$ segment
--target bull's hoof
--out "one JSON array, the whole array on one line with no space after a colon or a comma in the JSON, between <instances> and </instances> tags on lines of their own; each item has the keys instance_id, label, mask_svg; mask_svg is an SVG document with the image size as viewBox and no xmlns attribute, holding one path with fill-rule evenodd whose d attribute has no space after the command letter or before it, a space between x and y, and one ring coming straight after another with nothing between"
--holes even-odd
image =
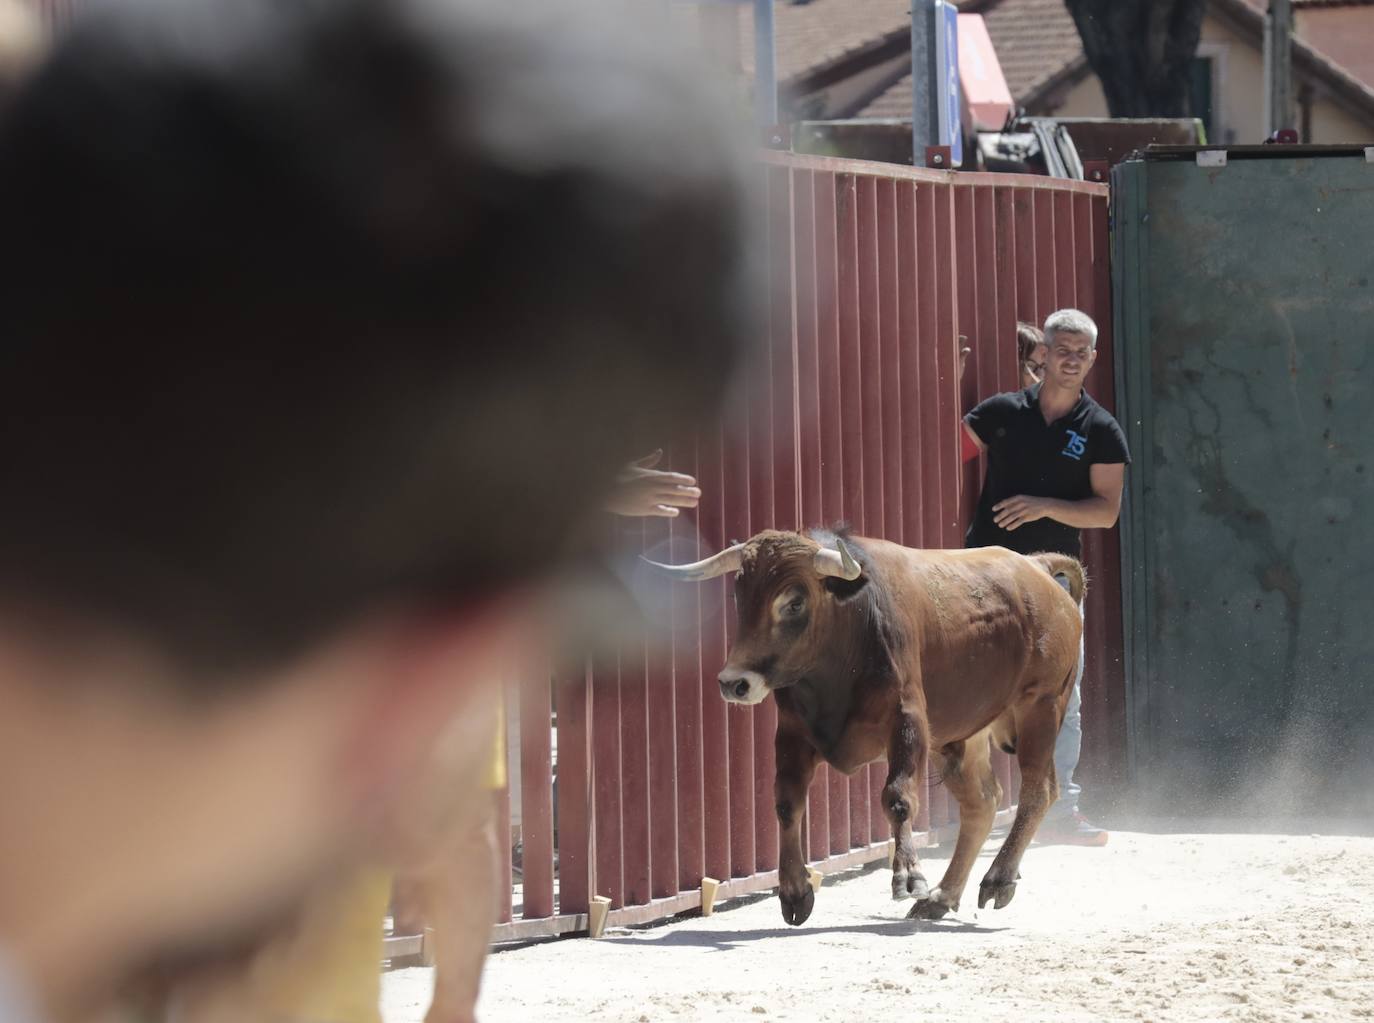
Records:
<instances>
[{"instance_id":1,"label":"bull's hoof","mask_svg":"<svg viewBox=\"0 0 1374 1023\"><path fill-rule=\"evenodd\" d=\"M907 899L925 899L929 894L929 889L927 881L918 871L905 873L900 871L894 873L892 879L892 897L894 901L903 901Z\"/></svg>"},{"instance_id":2,"label":"bull's hoof","mask_svg":"<svg viewBox=\"0 0 1374 1023\"><path fill-rule=\"evenodd\" d=\"M980 885L978 906L981 910L988 902L992 902L994 909L1002 909L1012 901L1017 886L1015 881L1001 881L991 877L985 877Z\"/></svg>"},{"instance_id":3,"label":"bull's hoof","mask_svg":"<svg viewBox=\"0 0 1374 1023\"><path fill-rule=\"evenodd\" d=\"M931 921L941 919L948 913L958 911L958 901L950 902L941 889L937 887L928 897L918 900L907 915L909 919L927 920Z\"/></svg>"},{"instance_id":4,"label":"bull's hoof","mask_svg":"<svg viewBox=\"0 0 1374 1023\"><path fill-rule=\"evenodd\" d=\"M782 914L785 922L792 926L799 926L806 922L814 909L815 893L808 883L799 898L789 898L779 892Z\"/></svg>"}]
</instances>

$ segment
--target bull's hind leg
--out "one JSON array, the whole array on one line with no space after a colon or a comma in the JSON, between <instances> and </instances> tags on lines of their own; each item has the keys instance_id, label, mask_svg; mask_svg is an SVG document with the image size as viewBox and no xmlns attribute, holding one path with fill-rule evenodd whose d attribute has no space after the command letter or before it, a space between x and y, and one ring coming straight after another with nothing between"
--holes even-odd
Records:
<instances>
[{"instance_id":1,"label":"bull's hind leg","mask_svg":"<svg viewBox=\"0 0 1374 1023\"><path fill-rule=\"evenodd\" d=\"M939 919L948 912L957 910L974 863L991 830L1002 791L991 765L989 735L985 730L962 742L948 745L942 750L945 760L943 779L947 789L953 794L960 807L959 832L952 859L939 885L913 907L909 916L922 919Z\"/></svg>"},{"instance_id":2,"label":"bull's hind leg","mask_svg":"<svg viewBox=\"0 0 1374 1023\"><path fill-rule=\"evenodd\" d=\"M891 826L894 842L892 893L894 901L909 898L925 899L929 893L928 884L921 871L912 835L912 823L919 809L919 795L924 782L924 773L929 747L929 740L920 716L904 713L899 718L889 745L888 757L889 769L886 783L882 791L882 804Z\"/></svg>"},{"instance_id":3,"label":"bull's hind leg","mask_svg":"<svg viewBox=\"0 0 1374 1023\"><path fill-rule=\"evenodd\" d=\"M1059 794L1053 763L1053 751L1063 712L1054 697L1040 697L1017 712L1017 757L1022 776L1016 815L1008 835L980 886L978 905L980 909L990 901L1000 910L1010 902L1015 893L1021 859L1046 812Z\"/></svg>"}]
</instances>

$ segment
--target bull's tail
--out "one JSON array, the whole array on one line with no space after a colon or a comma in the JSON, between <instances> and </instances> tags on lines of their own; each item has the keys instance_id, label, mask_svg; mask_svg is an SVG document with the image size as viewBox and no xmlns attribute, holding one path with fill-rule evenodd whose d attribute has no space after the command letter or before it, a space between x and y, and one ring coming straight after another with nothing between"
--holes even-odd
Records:
<instances>
[{"instance_id":1,"label":"bull's tail","mask_svg":"<svg viewBox=\"0 0 1374 1023\"><path fill-rule=\"evenodd\" d=\"M1087 580L1085 569L1077 559L1067 555L1056 553L1040 553L1030 556L1040 565L1068 591L1076 603L1082 604L1086 592Z\"/></svg>"}]
</instances>

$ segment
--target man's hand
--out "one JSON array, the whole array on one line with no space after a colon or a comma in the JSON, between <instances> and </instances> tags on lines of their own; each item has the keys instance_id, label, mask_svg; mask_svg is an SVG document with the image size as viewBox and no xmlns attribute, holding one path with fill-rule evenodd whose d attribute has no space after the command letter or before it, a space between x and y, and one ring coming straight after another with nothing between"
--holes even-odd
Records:
<instances>
[{"instance_id":1,"label":"man's hand","mask_svg":"<svg viewBox=\"0 0 1374 1023\"><path fill-rule=\"evenodd\" d=\"M618 515L637 517L653 516L664 517L678 517L681 508L696 508L702 495L693 476L654 469L664 454L661 450L626 466L617 477L616 487L605 503L606 510Z\"/></svg>"},{"instance_id":2,"label":"man's hand","mask_svg":"<svg viewBox=\"0 0 1374 1023\"><path fill-rule=\"evenodd\" d=\"M993 506L995 524L1008 531L1012 531L1024 524L1046 517L1049 513L1049 499L1019 495L1002 501Z\"/></svg>"}]
</instances>

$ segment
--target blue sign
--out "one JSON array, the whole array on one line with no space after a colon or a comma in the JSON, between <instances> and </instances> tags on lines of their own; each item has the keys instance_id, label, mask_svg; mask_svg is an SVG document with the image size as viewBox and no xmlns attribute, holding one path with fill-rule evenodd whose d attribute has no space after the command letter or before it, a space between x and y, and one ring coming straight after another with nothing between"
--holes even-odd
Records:
<instances>
[{"instance_id":1,"label":"blue sign","mask_svg":"<svg viewBox=\"0 0 1374 1023\"><path fill-rule=\"evenodd\" d=\"M935 62L937 95L936 99L939 143L950 147L952 166L962 165L962 140L961 102L958 57L958 10L954 4L941 0L936 4L935 19Z\"/></svg>"}]
</instances>

